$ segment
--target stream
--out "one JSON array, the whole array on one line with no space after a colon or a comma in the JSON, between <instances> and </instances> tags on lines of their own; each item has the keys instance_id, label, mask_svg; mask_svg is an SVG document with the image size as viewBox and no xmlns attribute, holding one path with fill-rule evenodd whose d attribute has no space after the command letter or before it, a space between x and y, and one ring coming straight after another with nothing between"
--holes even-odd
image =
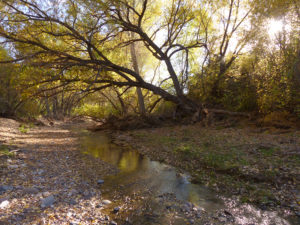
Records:
<instances>
[{"instance_id":1,"label":"stream","mask_svg":"<svg viewBox=\"0 0 300 225\"><path fill-rule=\"evenodd\" d=\"M224 196L219 196L205 186L191 183L189 174L185 173L180 173L173 167L157 161L152 161L146 156L142 155L135 149L126 148L115 145L105 133L101 132L84 132L81 139L82 151L85 154L89 154L117 167L119 171L117 174L103 177L104 182L101 186L102 195L103 199L108 199L112 201L111 205L104 207L104 211L119 224L224 224L275 224L297 224L298 220L288 218L288 213L285 215L278 215L278 213L259 209L249 204L238 204L238 202ZM116 206L121 212L112 212Z\"/></svg>"}]
</instances>

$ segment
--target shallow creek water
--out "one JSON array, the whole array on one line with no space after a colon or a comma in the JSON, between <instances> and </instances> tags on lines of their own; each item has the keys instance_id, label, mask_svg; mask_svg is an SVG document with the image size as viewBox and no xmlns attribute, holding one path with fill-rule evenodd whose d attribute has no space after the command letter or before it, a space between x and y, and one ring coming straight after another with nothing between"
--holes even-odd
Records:
<instances>
[{"instance_id":1,"label":"shallow creek water","mask_svg":"<svg viewBox=\"0 0 300 225\"><path fill-rule=\"evenodd\" d=\"M127 197L139 195L140 199L139 204L145 204L137 207L141 211L142 207L149 209L152 213L143 212L137 212L135 216L131 220L132 224L204 224L205 220L211 224L295 224L293 221L285 219L274 212L262 211L250 205L246 204L240 205L235 201L225 197L220 197L215 193L203 185L192 184L189 180L189 174L178 173L174 167L155 161L150 160L147 156L141 155L137 150L120 147L112 143L106 134L102 132L91 133L86 131L82 136L81 141L83 153L89 154L115 166L120 170L117 174L103 177L104 183L101 187L103 191L103 198L112 200L113 204L109 207L110 212L115 206L121 206L121 210L126 211L122 208ZM203 216L201 222L197 223L197 219L183 220L179 220L179 222L167 223L166 220L172 220L169 218L158 219L160 214L164 214L165 205L157 200L161 196L171 194L176 199L183 203L192 205L191 208L197 208L203 212L199 218ZM156 219L151 218L146 219L145 215L156 214L152 212L157 212ZM225 212L230 212L230 218L225 214L219 212ZM125 207L130 211L130 207ZM115 214L111 214L113 218Z\"/></svg>"}]
</instances>

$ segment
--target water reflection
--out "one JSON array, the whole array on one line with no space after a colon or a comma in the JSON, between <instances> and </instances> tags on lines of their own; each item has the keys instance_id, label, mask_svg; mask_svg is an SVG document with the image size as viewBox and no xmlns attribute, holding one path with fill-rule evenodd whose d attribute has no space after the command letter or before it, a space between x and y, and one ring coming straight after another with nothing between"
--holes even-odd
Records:
<instances>
[{"instance_id":1,"label":"water reflection","mask_svg":"<svg viewBox=\"0 0 300 225\"><path fill-rule=\"evenodd\" d=\"M189 201L208 210L212 210L223 207L223 201L216 197L215 193L202 186L189 183L189 176L186 174L178 174L174 168L165 164L155 161L150 160L149 158L140 154L135 150L121 148L111 143L107 136L102 133L94 133L85 136L82 140L82 145L85 153L90 154L103 160L104 161L117 166L120 171L117 175L105 177L105 187L110 188L117 185L122 185L122 191L127 194L137 192L142 189L146 188L154 192L158 195L166 193L172 193L176 195L177 199L185 201Z\"/></svg>"},{"instance_id":2,"label":"water reflection","mask_svg":"<svg viewBox=\"0 0 300 225\"><path fill-rule=\"evenodd\" d=\"M121 172L125 173L129 173L135 171L142 166L143 162L143 157L136 151L125 149L119 148L111 143L108 138L104 135L96 135L92 134L92 135L84 137L82 143L84 147L84 152L93 155L94 157L102 159L104 161L117 166Z\"/></svg>"},{"instance_id":3,"label":"water reflection","mask_svg":"<svg viewBox=\"0 0 300 225\"><path fill-rule=\"evenodd\" d=\"M171 193L175 194L177 199L191 202L203 208L208 212L212 212L218 209L225 209L230 210L235 219L235 224L282 224L286 225L293 224L298 224L299 220L296 218L292 218L287 221L281 216L274 212L266 211L262 211L251 205L246 204L240 205L235 201L223 198L223 200L217 197L215 193L203 186L190 183L188 174L178 174L174 168L165 164L156 161L152 161L148 158L131 149L124 149L112 144L105 134L101 133L86 133L82 139L82 145L84 153L93 155L108 163L112 164L118 167L120 171L118 174L104 177L105 182L102 188L110 190L108 195L114 192L124 196L146 190L151 190L153 197L166 193ZM104 196L109 198L112 196Z\"/></svg>"}]
</instances>

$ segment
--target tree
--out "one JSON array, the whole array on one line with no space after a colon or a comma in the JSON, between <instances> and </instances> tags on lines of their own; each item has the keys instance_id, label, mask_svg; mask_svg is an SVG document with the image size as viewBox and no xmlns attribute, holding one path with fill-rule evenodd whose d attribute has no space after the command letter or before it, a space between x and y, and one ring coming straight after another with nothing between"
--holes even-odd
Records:
<instances>
[{"instance_id":1,"label":"tree","mask_svg":"<svg viewBox=\"0 0 300 225\"><path fill-rule=\"evenodd\" d=\"M138 98L139 112L141 115L145 115L146 113L145 104L144 102L144 98L140 87L137 87L137 90L136 90ZM130 48L132 62L134 70L137 74L140 74L138 63L138 62L136 54L135 43L131 43Z\"/></svg>"},{"instance_id":2,"label":"tree","mask_svg":"<svg viewBox=\"0 0 300 225\"><path fill-rule=\"evenodd\" d=\"M1 8L1 19L0 36L8 42L21 46L28 51L23 55L16 54L16 58L5 62L16 62L29 61L33 64L46 66L57 69L66 70L79 67L94 73L93 79L85 77L78 77L66 78L63 74L55 79L65 83L76 82L82 82L88 85L93 85L93 89L98 90L113 86L123 87L132 86L149 90L167 100L175 103L189 110L195 110L198 106L187 98L184 94L172 61L173 56L179 52L205 46L200 40L196 39L186 45L178 41L188 23L193 19L189 13L193 5L181 0L172 1L171 7L165 7L166 18L161 20L164 15L160 14L160 22L153 26L146 23L152 13L150 9L155 6L155 2L146 0L140 1L134 6L128 1L78 1L69 0L64 3L68 10L64 10L56 1L43 2L34 0L23 0L15 1L3 0ZM121 51L124 47L136 42L141 42L144 48L151 52L156 60L164 62L176 93L168 92L162 88L145 81L141 75L136 71L123 65L112 57L111 51ZM167 33L162 44L158 44L155 37L160 32ZM137 38L133 36L127 42L117 42L129 32L134 34Z\"/></svg>"},{"instance_id":3,"label":"tree","mask_svg":"<svg viewBox=\"0 0 300 225\"><path fill-rule=\"evenodd\" d=\"M223 88L221 85L227 77L226 74L235 62L243 53L245 46L250 45L252 40L255 38L256 32L262 22L262 16L256 13L253 9L252 1L231 0L227 1L203 1L205 6L201 9L196 9L198 24L202 27L200 35L202 35L206 45L207 46L194 63L194 72L196 75L196 86L202 87L201 94L215 102L222 98L223 94Z\"/></svg>"},{"instance_id":4,"label":"tree","mask_svg":"<svg viewBox=\"0 0 300 225\"><path fill-rule=\"evenodd\" d=\"M25 115L35 115L39 113L39 108L36 100L29 98L29 94L26 90L26 85L28 81L28 77L31 71L26 68L26 66L22 66L18 64L7 64L0 67L0 115L3 116L8 116L8 117L20 115L20 114ZM7 50L0 47L0 60L12 60L8 53Z\"/></svg>"}]
</instances>

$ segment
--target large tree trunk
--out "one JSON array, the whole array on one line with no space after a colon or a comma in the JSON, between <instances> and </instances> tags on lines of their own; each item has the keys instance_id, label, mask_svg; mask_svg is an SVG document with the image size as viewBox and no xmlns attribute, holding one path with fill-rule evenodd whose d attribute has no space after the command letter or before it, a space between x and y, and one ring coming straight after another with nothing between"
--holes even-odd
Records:
<instances>
[{"instance_id":1,"label":"large tree trunk","mask_svg":"<svg viewBox=\"0 0 300 225\"><path fill-rule=\"evenodd\" d=\"M54 119L58 119L57 112L58 104L57 100L57 96L53 96L52 99L52 114Z\"/></svg>"},{"instance_id":2,"label":"large tree trunk","mask_svg":"<svg viewBox=\"0 0 300 225\"><path fill-rule=\"evenodd\" d=\"M211 96L216 97L214 98L219 98L223 97L223 94L221 88L220 90L220 85L223 80L224 80L225 76L226 73L229 68L232 64L236 58L237 57L232 56L228 62L226 62L224 56L220 56L219 68L219 72L212 86L211 92Z\"/></svg>"},{"instance_id":3,"label":"large tree trunk","mask_svg":"<svg viewBox=\"0 0 300 225\"><path fill-rule=\"evenodd\" d=\"M121 111L122 115L127 115L128 111L127 112L127 107L123 100L120 92L116 89L114 89L117 95L117 97L120 103L122 111L122 113Z\"/></svg>"},{"instance_id":4,"label":"large tree trunk","mask_svg":"<svg viewBox=\"0 0 300 225\"><path fill-rule=\"evenodd\" d=\"M45 98L45 104L47 115L47 117L51 117L51 113L49 104L47 95Z\"/></svg>"},{"instance_id":5,"label":"large tree trunk","mask_svg":"<svg viewBox=\"0 0 300 225\"><path fill-rule=\"evenodd\" d=\"M145 105L144 102L144 98L142 93L141 88L137 87L136 92L137 92L138 100L139 112L141 115L145 115L146 113ZM138 63L136 55L135 45L133 42L130 47L131 53L131 57L134 70L137 74L140 74ZM133 34L132 35L133 37Z\"/></svg>"}]
</instances>

